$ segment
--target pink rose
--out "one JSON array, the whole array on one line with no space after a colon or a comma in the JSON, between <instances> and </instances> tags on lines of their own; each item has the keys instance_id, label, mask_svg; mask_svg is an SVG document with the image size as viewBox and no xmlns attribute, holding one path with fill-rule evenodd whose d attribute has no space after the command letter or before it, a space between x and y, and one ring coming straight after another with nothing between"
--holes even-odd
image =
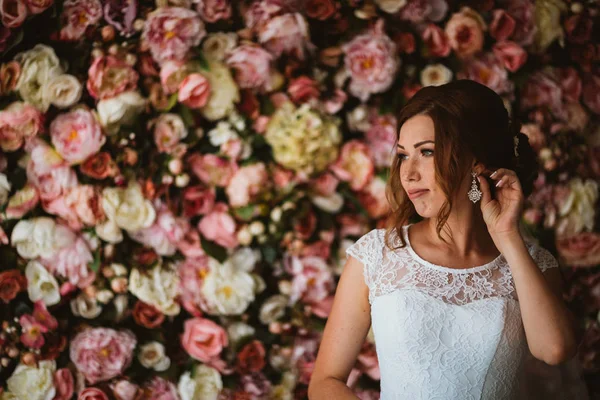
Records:
<instances>
[{"instance_id":1,"label":"pink rose","mask_svg":"<svg viewBox=\"0 0 600 400\"><path fill-rule=\"evenodd\" d=\"M408 0L406 4L399 10L398 17L403 20L407 20L417 24L427 21L439 22L444 18L448 10L448 5L446 0Z\"/></svg>"},{"instance_id":2,"label":"pink rose","mask_svg":"<svg viewBox=\"0 0 600 400\"><path fill-rule=\"evenodd\" d=\"M6 152L11 152L19 149L27 139L34 137L44 131L44 115L38 110L30 104L21 102L14 102L0 112L0 148Z\"/></svg>"},{"instance_id":3,"label":"pink rose","mask_svg":"<svg viewBox=\"0 0 600 400\"><path fill-rule=\"evenodd\" d=\"M47 254L40 257L41 263L51 272L68 279L70 283L84 289L95 280L96 274L87 266L94 260L88 244L83 237L77 236L69 230L67 234L61 239L65 245L53 254Z\"/></svg>"},{"instance_id":4,"label":"pink rose","mask_svg":"<svg viewBox=\"0 0 600 400\"><path fill-rule=\"evenodd\" d=\"M424 30L422 31L421 36L431 55L435 57L447 57L450 53L451 49L449 40L447 34L438 26L434 24L428 24Z\"/></svg>"},{"instance_id":5,"label":"pink rose","mask_svg":"<svg viewBox=\"0 0 600 400\"><path fill-rule=\"evenodd\" d=\"M311 304L320 302L330 295L334 288L333 276L331 271L324 259L317 257L303 257L302 259L294 258L290 266L291 270L290 272L294 275L290 297L290 304L294 304L301 299L305 303Z\"/></svg>"},{"instance_id":6,"label":"pink rose","mask_svg":"<svg viewBox=\"0 0 600 400\"><path fill-rule=\"evenodd\" d=\"M512 93L513 87L513 83L508 79L508 75L506 70L495 55L491 53L485 53L479 57L471 59L463 65L463 70L459 71L457 75L459 79L471 79L487 86L499 94Z\"/></svg>"},{"instance_id":7,"label":"pink rose","mask_svg":"<svg viewBox=\"0 0 600 400\"><path fill-rule=\"evenodd\" d=\"M319 176L311 183L311 187L318 193L322 196L330 196L334 194L339 183L339 179L329 172L325 172Z\"/></svg>"},{"instance_id":8,"label":"pink rose","mask_svg":"<svg viewBox=\"0 0 600 400\"><path fill-rule=\"evenodd\" d=\"M304 75L299 77L292 79L289 83L287 91L291 100L297 104L308 102L312 99L318 99L320 95L320 92L318 87L318 83L312 79Z\"/></svg>"},{"instance_id":9,"label":"pink rose","mask_svg":"<svg viewBox=\"0 0 600 400\"><path fill-rule=\"evenodd\" d=\"M468 7L462 7L460 12L454 13L446 25L445 30L449 39L450 45L459 57L468 57L476 53L482 49L484 41L484 31L486 27L485 23L480 15L475 11Z\"/></svg>"},{"instance_id":10,"label":"pink rose","mask_svg":"<svg viewBox=\"0 0 600 400\"><path fill-rule=\"evenodd\" d=\"M155 376L151 380L143 386L144 394L143 400L179 400L179 397L176 386L172 383L160 377Z\"/></svg>"},{"instance_id":11,"label":"pink rose","mask_svg":"<svg viewBox=\"0 0 600 400\"><path fill-rule=\"evenodd\" d=\"M268 86L271 69L270 65L273 60L273 56L261 47L254 45L244 44L231 51L226 60L227 65L235 71L235 78L240 88L265 88Z\"/></svg>"},{"instance_id":12,"label":"pink rose","mask_svg":"<svg viewBox=\"0 0 600 400\"><path fill-rule=\"evenodd\" d=\"M362 191L358 193L358 199L365 209L371 218L376 219L384 217L389 211L389 204L386 197L385 192L386 183L380 177L375 177Z\"/></svg>"},{"instance_id":13,"label":"pink rose","mask_svg":"<svg viewBox=\"0 0 600 400\"><path fill-rule=\"evenodd\" d=\"M185 321L184 326L184 332L181 338L181 344L188 354L195 359L206 363L213 359L218 358L224 347L228 346L227 334L223 328L212 321L204 318L193 318Z\"/></svg>"},{"instance_id":14,"label":"pink rose","mask_svg":"<svg viewBox=\"0 0 600 400\"><path fill-rule=\"evenodd\" d=\"M527 60L527 52L516 43L509 41L502 41L494 44L493 51L495 55L505 68L512 72L515 72L523 66Z\"/></svg>"},{"instance_id":15,"label":"pink rose","mask_svg":"<svg viewBox=\"0 0 600 400\"><path fill-rule=\"evenodd\" d=\"M341 110L348 98L346 92L338 88L333 93L329 98L325 100L324 104L324 108L327 113L331 115L336 114L340 110Z\"/></svg>"},{"instance_id":16,"label":"pink rose","mask_svg":"<svg viewBox=\"0 0 600 400\"><path fill-rule=\"evenodd\" d=\"M201 108L207 103L211 90L208 79L201 74L197 73L192 73L185 78L179 85L178 101L191 108Z\"/></svg>"},{"instance_id":17,"label":"pink rose","mask_svg":"<svg viewBox=\"0 0 600 400\"><path fill-rule=\"evenodd\" d=\"M178 91L180 85L183 80L187 75L188 72L185 63L181 61L167 61L162 64L160 71L160 76L161 84L163 89L166 94L170 94Z\"/></svg>"},{"instance_id":18,"label":"pink rose","mask_svg":"<svg viewBox=\"0 0 600 400\"><path fill-rule=\"evenodd\" d=\"M188 186L183 192L183 212L186 217L191 217L208 213L213 207L215 203L216 193L215 189L206 187L202 185L196 185L194 186Z\"/></svg>"},{"instance_id":19,"label":"pink rose","mask_svg":"<svg viewBox=\"0 0 600 400\"><path fill-rule=\"evenodd\" d=\"M0 17L3 24L5 26L8 28L15 28L21 25L24 21L28 14L27 9L26 3L22 0L0 0Z\"/></svg>"},{"instance_id":20,"label":"pink rose","mask_svg":"<svg viewBox=\"0 0 600 400\"><path fill-rule=\"evenodd\" d=\"M40 141L32 149L30 153L30 159L27 165L26 169L28 181L37 189L41 200L47 202L51 201L67 193L69 189L76 187L78 183L76 174L53 149L44 142Z\"/></svg>"},{"instance_id":21,"label":"pink rose","mask_svg":"<svg viewBox=\"0 0 600 400\"><path fill-rule=\"evenodd\" d=\"M502 41L508 39L514 32L516 23L513 17L504 10L500 9L497 9L492 12L493 19L490 25L490 35L498 41Z\"/></svg>"},{"instance_id":22,"label":"pink rose","mask_svg":"<svg viewBox=\"0 0 600 400\"><path fill-rule=\"evenodd\" d=\"M266 168L263 163L257 163L248 165L242 167L236 171L225 190L229 200L230 207L240 207L245 206L254 201L259 194L267 188L269 182Z\"/></svg>"},{"instance_id":23,"label":"pink rose","mask_svg":"<svg viewBox=\"0 0 600 400\"><path fill-rule=\"evenodd\" d=\"M139 386L127 380L120 380L112 385L111 383L111 388L113 393L117 400L139 400L140 395L142 391L140 390Z\"/></svg>"},{"instance_id":24,"label":"pink rose","mask_svg":"<svg viewBox=\"0 0 600 400\"><path fill-rule=\"evenodd\" d=\"M562 90L562 96L565 101L569 102L578 103L582 92L582 81L576 69L572 67L567 67L556 70L557 75L557 79Z\"/></svg>"},{"instance_id":25,"label":"pink rose","mask_svg":"<svg viewBox=\"0 0 600 400\"><path fill-rule=\"evenodd\" d=\"M84 376L88 382L92 384L111 379L121 374L129 365L133 357L133 351L137 343L135 335L129 331L118 331L108 328L89 328L77 334L70 344L70 358L77 368Z\"/></svg>"},{"instance_id":26,"label":"pink rose","mask_svg":"<svg viewBox=\"0 0 600 400\"><path fill-rule=\"evenodd\" d=\"M103 219L104 215L102 207L100 205L100 194L92 185L79 185L72 188L67 189L64 195L44 204L44 208L46 212L59 216L65 220L71 229L78 231L85 226L94 226Z\"/></svg>"},{"instance_id":27,"label":"pink rose","mask_svg":"<svg viewBox=\"0 0 600 400\"><path fill-rule=\"evenodd\" d=\"M198 153L194 153L189 157L188 161L193 172L202 182L210 186L217 186L226 187L238 168L237 164L233 161L210 154L202 155Z\"/></svg>"},{"instance_id":28,"label":"pink rose","mask_svg":"<svg viewBox=\"0 0 600 400\"><path fill-rule=\"evenodd\" d=\"M96 57L93 62L88 71L87 89L91 96L97 100L112 98L125 91L136 89L139 76L135 70L125 62L111 55Z\"/></svg>"},{"instance_id":29,"label":"pink rose","mask_svg":"<svg viewBox=\"0 0 600 400\"><path fill-rule=\"evenodd\" d=\"M184 256L192 258L201 257L205 255L201 242L200 235L198 231L190 226L181 240L177 244L178 249Z\"/></svg>"},{"instance_id":30,"label":"pink rose","mask_svg":"<svg viewBox=\"0 0 600 400\"><path fill-rule=\"evenodd\" d=\"M380 371L375 345L367 342L364 343L360 353L357 357L357 365L360 370L368 375L371 379L376 380L381 380Z\"/></svg>"},{"instance_id":31,"label":"pink rose","mask_svg":"<svg viewBox=\"0 0 600 400\"><path fill-rule=\"evenodd\" d=\"M590 110L596 114L600 114L600 75L593 74L589 74L584 77L583 92L583 102Z\"/></svg>"},{"instance_id":32,"label":"pink rose","mask_svg":"<svg viewBox=\"0 0 600 400\"><path fill-rule=\"evenodd\" d=\"M203 20L209 23L213 23L219 20L228 20L231 16L232 10L231 5L228 0L198 0L196 7L196 9Z\"/></svg>"},{"instance_id":33,"label":"pink rose","mask_svg":"<svg viewBox=\"0 0 600 400\"><path fill-rule=\"evenodd\" d=\"M330 168L336 174L339 179L350 183L351 190L361 190L367 185L374 175L374 165L369 148L363 143L357 140L352 140L345 143L337 160Z\"/></svg>"},{"instance_id":34,"label":"pink rose","mask_svg":"<svg viewBox=\"0 0 600 400\"><path fill-rule=\"evenodd\" d=\"M203 217L198 224L198 229L205 238L214 242L226 248L234 248L238 246L238 243L236 233L237 228L236 223L232 216L228 213L228 209L226 203L217 203L211 212Z\"/></svg>"},{"instance_id":35,"label":"pink rose","mask_svg":"<svg viewBox=\"0 0 600 400\"><path fill-rule=\"evenodd\" d=\"M21 333L20 340L25 346L30 348L39 349L44 346L45 342L44 333L48 332L48 329L37 321L29 314L23 314L19 319L19 324L21 327Z\"/></svg>"},{"instance_id":36,"label":"pink rose","mask_svg":"<svg viewBox=\"0 0 600 400\"><path fill-rule=\"evenodd\" d=\"M61 28L59 36L61 40L71 41L80 40L89 26L94 25L99 22L102 17L102 5L99 0L66 0L63 4L63 10L61 16Z\"/></svg>"},{"instance_id":37,"label":"pink rose","mask_svg":"<svg viewBox=\"0 0 600 400\"><path fill-rule=\"evenodd\" d=\"M102 132L101 126L91 112L83 109L78 109L70 112L58 115L50 125L50 134L52 139L52 143L60 155L68 162L72 165L81 163L86 159L99 151L106 139Z\"/></svg>"},{"instance_id":38,"label":"pink rose","mask_svg":"<svg viewBox=\"0 0 600 400\"><path fill-rule=\"evenodd\" d=\"M556 76L550 72L545 71L538 71L530 75L523 88L521 94L521 101L520 105L522 110L527 110L531 108L544 107L548 107L556 116L564 116L564 109L562 99L562 91L560 85L556 80Z\"/></svg>"},{"instance_id":39,"label":"pink rose","mask_svg":"<svg viewBox=\"0 0 600 400\"><path fill-rule=\"evenodd\" d=\"M192 10L180 7L159 7L147 16L143 32L142 37L148 44L153 57L159 64L168 60L184 60L187 56L188 50L192 47L197 46L206 34L204 25L198 14Z\"/></svg>"},{"instance_id":40,"label":"pink rose","mask_svg":"<svg viewBox=\"0 0 600 400\"><path fill-rule=\"evenodd\" d=\"M177 114L170 113L161 114L156 120L154 126L154 140L157 147L160 152L175 155L182 155L186 150L185 145L180 143L181 139L185 138L188 133L187 129L181 117Z\"/></svg>"},{"instance_id":41,"label":"pink rose","mask_svg":"<svg viewBox=\"0 0 600 400\"><path fill-rule=\"evenodd\" d=\"M71 400L73 395L74 389L74 381L73 376L69 369L65 368L61 368L56 371L54 375L54 385L56 389L56 393L53 400Z\"/></svg>"},{"instance_id":42,"label":"pink rose","mask_svg":"<svg viewBox=\"0 0 600 400\"><path fill-rule=\"evenodd\" d=\"M373 156L376 167L390 167L395 153L394 146L395 146L397 125L395 117L392 115L385 115L383 116L376 116L372 122L370 127L365 134L365 138Z\"/></svg>"},{"instance_id":43,"label":"pink rose","mask_svg":"<svg viewBox=\"0 0 600 400\"><path fill-rule=\"evenodd\" d=\"M87 388L85 389L79 393L78 400L109 400L107 395L101 390L97 388Z\"/></svg>"},{"instance_id":44,"label":"pink rose","mask_svg":"<svg viewBox=\"0 0 600 400\"><path fill-rule=\"evenodd\" d=\"M268 1L253 2L246 10L243 16L246 26L251 29L258 29L277 15L290 10L286 10L286 5L282 2L278 0L266 0Z\"/></svg>"},{"instance_id":45,"label":"pink rose","mask_svg":"<svg viewBox=\"0 0 600 400\"><path fill-rule=\"evenodd\" d=\"M152 226L134 232L130 232L129 235L132 239L154 249L158 255L169 256L174 255L177 249L176 245L184 236L189 227L187 224L187 220L181 217L175 217L171 211L163 203L156 203L155 207L157 214L154 222Z\"/></svg>"},{"instance_id":46,"label":"pink rose","mask_svg":"<svg viewBox=\"0 0 600 400\"><path fill-rule=\"evenodd\" d=\"M593 232L583 232L574 236L565 238L557 238L556 243L557 249L561 259L566 265L574 267L594 267L600 264L600 234Z\"/></svg>"},{"instance_id":47,"label":"pink rose","mask_svg":"<svg viewBox=\"0 0 600 400\"><path fill-rule=\"evenodd\" d=\"M289 13L274 17L261 26L258 32L258 39L261 44L277 58L283 53L290 54L302 61L305 56L305 48L310 40L309 35L308 26L303 16L299 13Z\"/></svg>"},{"instance_id":48,"label":"pink rose","mask_svg":"<svg viewBox=\"0 0 600 400\"><path fill-rule=\"evenodd\" d=\"M527 0L509 0L503 4L503 6L510 17L512 17L515 21L515 28L511 39L523 47L531 44L537 29L536 28L534 17L535 6L534 2Z\"/></svg>"},{"instance_id":49,"label":"pink rose","mask_svg":"<svg viewBox=\"0 0 600 400\"><path fill-rule=\"evenodd\" d=\"M345 66L351 80L349 87L350 93L365 102L373 93L381 93L388 89L392 84L399 66L400 62L396 52L396 47L394 43L383 31L383 23L380 19L371 32L359 35L355 37L349 42L343 45L342 48L345 54Z\"/></svg>"}]
</instances>

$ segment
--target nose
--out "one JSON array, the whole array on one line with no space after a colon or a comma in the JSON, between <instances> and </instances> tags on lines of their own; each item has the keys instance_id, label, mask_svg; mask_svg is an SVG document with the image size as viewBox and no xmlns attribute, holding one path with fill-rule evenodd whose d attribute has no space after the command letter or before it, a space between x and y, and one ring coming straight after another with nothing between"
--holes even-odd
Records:
<instances>
[{"instance_id":1,"label":"nose","mask_svg":"<svg viewBox=\"0 0 600 400\"><path fill-rule=\"evenodd\" d=\"M409 158L402 163L402 167L403 179L406 181L415 181L419 179L420 175L417 163L419 162Z\"/></svg>"}]
</instances>

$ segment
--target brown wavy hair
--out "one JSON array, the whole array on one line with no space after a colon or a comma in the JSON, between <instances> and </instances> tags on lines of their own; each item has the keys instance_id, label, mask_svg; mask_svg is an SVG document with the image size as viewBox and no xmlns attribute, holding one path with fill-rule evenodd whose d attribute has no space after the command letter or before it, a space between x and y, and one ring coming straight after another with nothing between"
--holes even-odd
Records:
<instances>
[{"instance_id":1,"label":"brown wavy hair","mask_svg":"<svg viewBox=\"0 0 600 400\"><path fill-rule=\"evenodd\" d=\"M452 199L457 198L459 186L465 176L470 175L472 162L475 158L489 169L506 168L516 171L526 198L531 193L538 169L537 156L529 144L528 137L519 131L521 126L517 121L511 119L501 97L488 87L471 80L457 80L437 87L431 86L420 89L404 106L399 112L396 136L398 142L400 129L407 120L416 115L427 115L433 120L435 131L435 150L434 154L435 178L446 198L437 216L436 232L442 241L441 232L444 228L453 208ZM390 206L390 213L386 222L385 242L391 249L391 234L393 230L400 232L401 227L418 216L401 183L399 158L394 156L386 187L386 196ZM401 245L395 248L401 248L406 246L403 236L398 234ZM514 150L514 137L518 137L517 157Z\"/></svg>"}]
</instances>

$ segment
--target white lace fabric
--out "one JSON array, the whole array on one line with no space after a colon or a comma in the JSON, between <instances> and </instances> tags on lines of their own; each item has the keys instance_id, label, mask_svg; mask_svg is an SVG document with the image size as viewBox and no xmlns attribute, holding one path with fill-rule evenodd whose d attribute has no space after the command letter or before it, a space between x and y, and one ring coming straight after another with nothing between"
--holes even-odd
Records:
<instances>
[{"instance_id":1,"label":"white lace fabric","mask_svg":"<svg viewBox=\"0 0 600 400\"><path fill-rule=\"evenodd\" d=\"M414 252L408 239L408 225L401 229L407 244L405 248L390 250L384 244L385 229L372 230L347 249L347 253L362 262L365 282L369 289L369 301L371 305L371 317L381 373L381 400L394 399L509 399L514 397L518 386L519 369L527 347L519 306L510 268L502 255L484 265L462 269L454 269L429 263ZM531 242L527 242L528 251L542 271L559 266L555 258L546 250Z\"/></svg>"}]
</instances>

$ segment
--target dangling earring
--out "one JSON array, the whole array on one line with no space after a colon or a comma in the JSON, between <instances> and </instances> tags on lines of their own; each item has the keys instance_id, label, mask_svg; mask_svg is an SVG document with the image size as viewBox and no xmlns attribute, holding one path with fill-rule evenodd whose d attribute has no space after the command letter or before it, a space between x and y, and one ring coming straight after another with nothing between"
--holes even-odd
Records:
<instances>
[{"instance_id":1,"label":"dangling earring","mask_svg":"<svg viewBox=\"0 0 600 400\"><path fill-rule=\"evenodd\" d=\"M473 203L477 203L481 198L482 197L482 193L477 186L476 178L477 174L476 172L472 172L473 179L470 191L468 193L468 197Z\"/></svg>"}]
</instances>

